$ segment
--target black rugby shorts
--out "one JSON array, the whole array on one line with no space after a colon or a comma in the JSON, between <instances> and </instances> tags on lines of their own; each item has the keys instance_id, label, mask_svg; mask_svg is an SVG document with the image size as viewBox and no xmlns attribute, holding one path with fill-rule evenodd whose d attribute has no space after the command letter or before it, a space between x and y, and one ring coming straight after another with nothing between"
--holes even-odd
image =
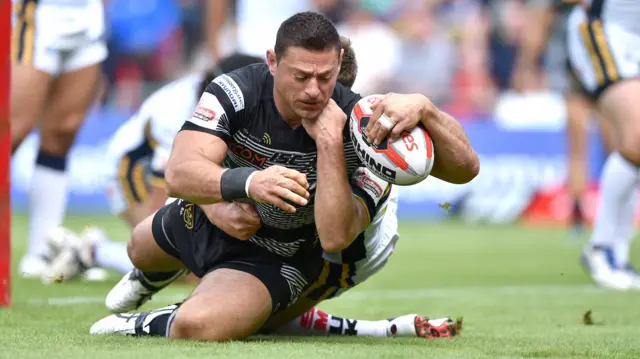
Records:
<instances>
[{"instance_id":1,"label":"black rugby shorts","mask_svg":"<svg viewBox=\"0 0 640 359\"><path fill-rule=\"evenodd\" d=\"M232 269L248 273L259 279L269 290L272 300L272 309L274 313L284 309L293 303L308 285L308 278L315 278L319 267L314 259L300 264L293 263L249 241L238 240L228 235L210 222L199 206L185 200L177 200L159 209L153 218L152 230L155 241L165 252L181 260L190 271L200 278L212 271L223 268Z\"/></svg>"}]
</instances>

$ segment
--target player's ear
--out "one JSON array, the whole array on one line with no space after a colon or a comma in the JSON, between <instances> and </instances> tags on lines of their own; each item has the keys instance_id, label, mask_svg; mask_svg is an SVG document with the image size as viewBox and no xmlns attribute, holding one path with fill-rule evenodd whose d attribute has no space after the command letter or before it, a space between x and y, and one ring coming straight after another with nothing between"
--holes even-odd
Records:
<instances>
[{"instance_id":1,"label":"player's ear","mask_svg":"<svg viewBox=\"0 0 640 359\"><path fill-rule=\"evenodd\" d=\"M275 52L272 50L267 50L266 56L267 60L267 63L269 67L270 73L274 76L276 75L277 69L277 58Z\"/></svg>"}]
</instances>

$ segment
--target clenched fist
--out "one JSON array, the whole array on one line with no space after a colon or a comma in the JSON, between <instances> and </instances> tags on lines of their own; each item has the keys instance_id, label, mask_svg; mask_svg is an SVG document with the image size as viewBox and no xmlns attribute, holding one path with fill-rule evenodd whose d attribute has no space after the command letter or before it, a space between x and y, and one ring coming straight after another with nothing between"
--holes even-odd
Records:
<instances>
[{"instance_id":1,"label":"clenched fist","mask_svg":"<svg viewBox=\"0 0 640 359\"><path fill-rule=\"evenodd\" d=\"M253 205L247 203L233 202L224 202L208 205L202 205L201 207L208 219L212 223L229 235L237 239L243 240L247 240L255 234L260 228L262 224L259 216Z\"/></svg>"}]
</instances>

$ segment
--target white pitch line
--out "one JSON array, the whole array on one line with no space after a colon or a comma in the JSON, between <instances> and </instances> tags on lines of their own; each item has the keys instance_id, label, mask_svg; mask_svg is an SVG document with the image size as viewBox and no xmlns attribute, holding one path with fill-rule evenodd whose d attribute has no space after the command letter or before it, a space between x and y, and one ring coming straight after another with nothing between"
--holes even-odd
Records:
<instances>
[{"instance_id":1,"label":"white pitch line","mask_svg":"<svg viewBox=\"0 0 640 359\"><path fill-rule=\"evenodd\" d=\"M339 300L361 301L421 299L447 297L463 295L467 296L474 295L497 295L501 296L514 295L546 296L553 295L575 295L593 293L607 293L611 292L592 285L529 285L531 286L459 287L429 288L399 289L381 290L380 289L372 290L363 289L350 291L341 296ZM30 305L66 306L75 305L104 304L104 297L98 296L73 296L71 297L32 298L23 303ZM154 300L167 301L180 301L186 298L188 293L182 294L160 295L154 296Z\"/></svg>"}]
</instances>

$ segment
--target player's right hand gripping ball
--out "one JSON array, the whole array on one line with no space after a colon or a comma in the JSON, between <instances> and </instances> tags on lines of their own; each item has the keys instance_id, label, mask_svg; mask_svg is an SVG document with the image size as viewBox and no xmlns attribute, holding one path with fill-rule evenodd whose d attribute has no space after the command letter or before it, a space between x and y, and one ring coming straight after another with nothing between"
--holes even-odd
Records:
<instances>
[{"instance_id":1,"label":"player's right hand gripping ball","mask_svg":"<svg viewBox=\"0 0 640 359\"><path fill-rule=\"evenodd\" d=\"M386 138L378 145L374 145L368 141L365 130L373 112L370 106L378 95L371 95L361 99L354 108L350 116L351 138L359 158L366 165L369 170L382 179L390 183L400 185L412 185L420 182L427 178L432 169L435 158L433 142L424 128L420 125L408 132L403 133L401 137L392 143Z\"/></svg>"}]
</instances>

